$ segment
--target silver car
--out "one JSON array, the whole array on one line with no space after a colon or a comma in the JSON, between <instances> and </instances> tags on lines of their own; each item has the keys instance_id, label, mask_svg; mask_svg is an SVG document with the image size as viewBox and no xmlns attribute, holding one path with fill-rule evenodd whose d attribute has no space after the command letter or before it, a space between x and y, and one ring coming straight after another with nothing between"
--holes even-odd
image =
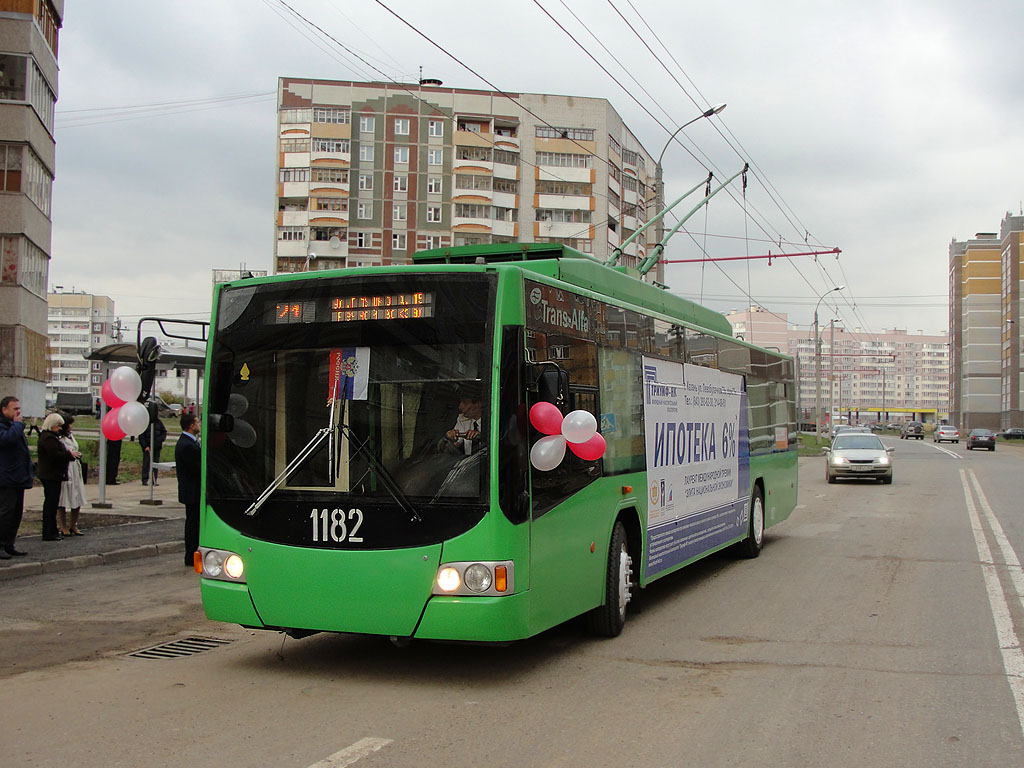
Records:
<instances>
[{"instance_id":1,"label":"silver car","mask_svg":"<svg viewBox=\"0 0 1024 768\"><path fill-rule=\"evenodd\" d=\"M892 455L896 448L886 448L879 438L873 434L842 432L835 439L829 448L824 448L826 467L826 479L828 483L835 483L838 478L872 478L889 485L893 480Z\"/></svg>"}]
</instances>

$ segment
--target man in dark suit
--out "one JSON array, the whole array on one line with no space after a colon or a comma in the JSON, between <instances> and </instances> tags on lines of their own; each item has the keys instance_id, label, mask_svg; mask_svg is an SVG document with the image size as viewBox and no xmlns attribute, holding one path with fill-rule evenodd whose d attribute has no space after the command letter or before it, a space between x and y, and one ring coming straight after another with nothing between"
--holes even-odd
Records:
<instances>
[{"instance_id":1,"label":"man in dark suit","mask_svg":"<svg viewBox=\"0 0 1024 768\"><path fill-rule=\"evenodd\" d=\"M175 447L175 458L178 483L178 500L185 505L185 566L192 567L194 563L194 553L199 549L199 513L201 482L201 454L199 440L201 426L198 417L193 414L183 414L180 418L181 434Z\"/></svg>"}]
</instances>

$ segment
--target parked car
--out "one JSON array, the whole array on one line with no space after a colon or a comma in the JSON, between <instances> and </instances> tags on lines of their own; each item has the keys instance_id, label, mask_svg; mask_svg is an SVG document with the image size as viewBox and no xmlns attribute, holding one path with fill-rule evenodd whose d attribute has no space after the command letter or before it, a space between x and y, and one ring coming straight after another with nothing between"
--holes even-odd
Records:
<instances>
[{"instance_id":1,"label":"parked car","mask_svg":"<svg viewBox=\"0 0 1024 768\"><path fill-rule=\"evenodd\" d=\"M995 434L990 430L982 428L971 429L966 440L966 446L969 451L975 448L986 448L991 451L995 450Z\"/></svg>"},{"instance_id":2,"label":"parked car","mask_svg":"<svg viewBox=\"0 0 1024 768\"><path fill-rule=\"evenodd\" d=\"M175 403L168 404L158 395L151 395L148 402L157 406L158 416L162 418L177 417L181 415L182 411L182 405Z\"/></svg>"},{"instance_id":3,"label":"parked car","mask_svg":"<svg viewBox=\"0 0 1024 768\"><path fill-rule=\"evenodd\" d=\"M884 431L885 427L881 423L877 422L873 422L870 426L870 431L874 433Z\"/></svg>"},{"instance_id":4,"label":"parked car","mask_svg":"<svg viewBox=\"0 0 1024 768\"><path fill-rule=\"evenodd\" d=\"M1024 440L1024 428L1009 428L1000 433L997 433L997 437L1001 437L1008 440L1015 439L1019 439Z\"/></svg>"},{"instance_id":5,"label":"parked car","mask_svg":"<svg viewBox=\"0 0 1024 768\"><path fill-rule=\"evenodd\" d=\"M912 421L904 424L901 429L900 439L906 439L915 438L923 441L924 433L924 428L922 422Z\"/></svg>"},{"instance_id":6,"label":"parked car","mask_svg":"<svg viewBox=\"0 0 1024 768\"><path fill-rule=\"evenodd\" d=\"M824 449L826 466L826 479L828 483L835 483L838 478L871 478L887 484L892 482L893 474L891 454L896 450L892 448L886 448L877 436L869 433L845 432L837 436L830 447Z\"/></svg>"},{"instance_id":7,"label":"parked car","mask_svg":"<svg viewBox=\"0 0 1024 768\"><path fill-rule=\"evenodd\" d=\"M898 422L891 422L886 425L886 429L890 430L897 431L901 429L901 424Z\"/></svg>"},{"instance_id":8,"label":"parked car","mask_svg":"<svg viewBox=\"0 0 1024 768\"><path fill-rule=\"evenodd\" d=\"M959 432L957 428L948 425L944 425L936 428L933 434L933 441L939 443L946 441L957 443L959 443Z\"/></svg>"}]
</instances>

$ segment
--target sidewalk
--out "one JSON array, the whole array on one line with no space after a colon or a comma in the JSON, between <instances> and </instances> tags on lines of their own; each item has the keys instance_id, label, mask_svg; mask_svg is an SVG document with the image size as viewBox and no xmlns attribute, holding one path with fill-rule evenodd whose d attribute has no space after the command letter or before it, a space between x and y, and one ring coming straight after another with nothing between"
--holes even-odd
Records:
<instances>
[{"instance_id":1,"label":"sidewalk","mask_svg":"<svg viewBox=\"0 0 1024 768\"><path fill-rule=\"evenodd\" d=\"M43 498L42 488L37 486L25 493L25 512L16 547L28 555L0 561L0 581L19 577L58 572L170 553L178 553L179 560L184 550L184 506L177 501L177 481L173 472L162 472L158 485L152 489L137 482L105 487L105 497L110 509L94 507L99 495L99 487L94 484L86 485L88 502L82 509L79 527L85 535L68 537L56 542L42 541L39 531ZM163 501L158 505L142 504L141 500L149 500L151 490L153 499Z\"/></svg>"}]
</instances>

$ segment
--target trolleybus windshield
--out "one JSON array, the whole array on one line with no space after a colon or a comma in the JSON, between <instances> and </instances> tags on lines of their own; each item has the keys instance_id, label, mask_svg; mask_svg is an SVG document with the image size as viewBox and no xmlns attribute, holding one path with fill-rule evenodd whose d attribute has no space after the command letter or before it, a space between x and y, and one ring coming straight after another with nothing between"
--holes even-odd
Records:
<instances>
[{"instance_id":1,"label":"trolleybus windshield","mask_svg":"<svg viewBox=\"0 0 1024 768\"><path fill-rule=\"evenodd\" d=\"M440 541L469 528L483 516L488 490L488 432L494 278L480 274L405 275L288 281L224 290L220 299L218 327L214 331L209 384L206 501L219 517L240 530L266 540L317 547L360 548L411 546Z\"/></svg>"}]
</instances>

